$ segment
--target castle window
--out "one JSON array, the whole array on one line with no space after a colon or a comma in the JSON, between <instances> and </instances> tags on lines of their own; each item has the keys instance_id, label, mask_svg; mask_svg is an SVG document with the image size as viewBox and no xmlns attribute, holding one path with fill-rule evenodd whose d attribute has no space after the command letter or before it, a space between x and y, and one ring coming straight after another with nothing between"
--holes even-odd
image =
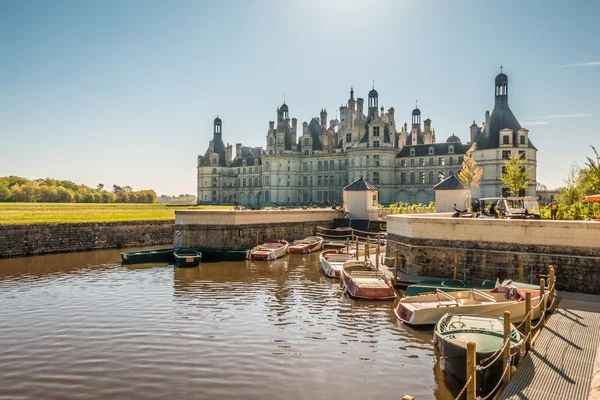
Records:
<instances>
[{"instance_id":1,"label":"castle window","mask_svg":"<svg viewBox=\"0 0 600 400\"><path fill-rule=\"evenodd\" d=\"M305 162L303 162L303 172L307 172L308 170L308 164Z\"/></svg>"},{"instance_id":2,"label":"castle window","mask_svg":"<svg viewBox=\"0 0 600 400\"><path fill-rule=\"evenodd\" d=\"M520 143L521 145L525 145L526 143L526 139L524 135L521 135L520 138Z\"/></svg>"},{"instance_id":3,"label":"castle window","mask_svg":"<svg viewBox=\"0 0 600 400\"><path fill-rule=\"evenodd\" d=\"M248 185L250 188L253 187L253 183L252 178L249 178L248 181Z\"/></svg>"},{"instance_id":4,"label":"castle window","mask_svg":"<svg viewBox=\"0 0 600 400\"><path fill-rule=\"evenodd\" d=\"M445 164L445 158L443 157L439 157L438 160L438 165L440 166L444 166Z\"/></svg>"},{"instance_id":5,"label":"castle window","mask_svg":"<svg viewBox=\"0 0 600 400\"><path fill-rule=\"evenodd\" d=\"M243 178L242 183L242 187L244 187L245 189L246 185L246 178Z\"/></svg>"},{"instance_id":6,"label":"castle window","mask_svg":"<svg viewBox=\"0 0 600 400\"><path fill-rule=\"evenodd\" d=\"M246 174L246 168L243 168L243 174Z\"/></svg>"},{"instance_id":7,"label":"castle window","mask_svg":"<svg viewBox=\"0 0 600 400\"><path fill-rule=\"evenodd\" d=\"M334 165L335 167L334 163L335 164L333 160L330 160L330 170L333 171L334 171Z\"/></svg>"},{"instance_id":8,"label":"castle window","mask_svg":"<svg viewBox=\"0 0 600 400\"><path fill-rule=\"evenodd\" d=\"M373 147L380 147L380 142L377 140L373 142Z\"/></svg>"},{"instance_id":9,"label":"castle window","mask_svg":"<svg viewBox=\"0 0 600 400\"><path fill-rule=\"evenodd\" d=\"M245 158L242 162L242 165L245 166L246 166L246 162Z\"/></svg>"},{"instance_id":10,"label":"castle window","mask_svg":"<svg viewBox=\"0 0 600 400\"><path fill-rule=\"evenodd\" d=\"M453 157L449 157L449 165L454 165L454 159Z\"/></svg>"},{"instance_id":11,"label":"castle window","mask_svg":"<svg viewBox=\"0 0 600 400\"><path fill-rule=\"evenodd\" d=\"M347 133L346 136L346 142L349 143L352 141L352 137L351 133Z\"/></svg>"},{"instance_id":12,"label":"castle window","mask_svg":"<svg viewBox=\"0 0 600 400\"><path fill-rule=\"evenodd\" d=\"M415 166L415 161L416 160L412 159L410 161L410 166L413 167Z\"/></svg>"},{"instance_id":13,"label":"castle window","mask_svg":"<svg viewBox=\"0 0 600 400\"><path fill-rule=\"evenodd\" d=\"M304 144L305 146L309 146L309 138L305 138L304 140Z\"/></svg>"},{"instance_id":14,"label":"castle window","mask_svg":"<svg viewBox=\"0 0 600 400\"><path fill-rule=\"evenodd\" d=\"M449 171L449 176L453 176L454 175L454 171L452 170Z\"/></svg>"},{"instance_id":15,"label":"castle window","mask_svg":"<svg viewBox=\"0 0 600 400\"><path fill-rule=\"evenodd\" d=\"M323 179L324 182L323 183L324 187L327 187L329 185L329 181L328 176L324 176Z\"/></svg>"},{"instance_id":16,"label":"castle window","mask_svg":"<svg viewBox=\"0 0 600 400\"><path fill-rule=\"evenodd\" d=\"M273 137L269 137L268 141L268 145L271 146L273 145Z\"/></svg>"},{"instance_id":17,"label":"castle window","mask_svg":"<svg viewBox=\"0 0 600 400\"><path fill-rule=\"evenodd\" d=\"M309 154L309 150L305 150L304 153L304 155L308 156Z\"/></svg>"},{"instance_id":18,"label":"castle window","mask_svg":"<svg viewBox=\"0 0 600 400\"><path fill-rule=\"evenodd\" d=\"M269 155L273 155L273 151L271 150L269 150Z\"/></svg>"},{"instance_id":19,"label":"castle window","mask_svg":"<svg viewBox=\"0 0 600 400\"><path fill-rule=\"evenodd\" d=\"M317 168L318 171L322 171L322 161L318 161Z\"/></svg>"},{"instance_id":20,"label":"castle window","mask_svg":"<svg viewBox=\"0 0 600 400\"><path fill-rule=\"evenodd\" d=\"M375 137L379 137L380 135L380 128L379 126L375 126L374 128L373 126L373 136Z\"/></svg>"},{"instance_id":21,"label":"castle window","mask_svg":"<svg viewBox=\"0 0 600 400\"><path fill-rule=\"evenodd\" d=\"M462 156L461 155L458 159L458 164L462 165L464 161L464 157Z\"/></svg>"},{"instance_id":22,"label":"castle window","mask_svg":"<svg viewBox=\"0 0 600 400\"><path fill-rule=\"evenodd\" d=\"M329 165L327 161L325 161L324 164L324 171L328 171L329 169Z\"/></svg>"},{"instance_id":23,"label":"castle window","mask_svg":"<svg viewBox=\"0 0 600 400\"><path fill-rule=\"evenodd\" d=\"M322 185L322 176L318 176L317 179L317 184L320 188Z\"/></svg>"},{"instance_id":24,"label":"castle window","mask_svg":"<svg viewBox=\"0 0 600 400\"><path fill-rule=\"evenodd\" d=\"M434 154L434 147L429 147L429 154L432 155Z\"/></svg>"},{"instance_id":25,"label":"castle window","mask_svg":"<svg viewBox=\"0 0 600 400\"><path fill-rule=\"evenodd\" d=\"M305 175L303 178L303 186L306 187L308 186L308 179Z\"/></svg>"},{"instance_id":26,"label":"castle window","mask_svg":"<svg viewBox=\"0 0 600 400\"><path fill-rule=\"evenodd\" d=\"M434 158L432 157L430 158L429 159L429 166L433 166L434 164Z\"/></svg>"},{"instance_id":27,"label":"castle window","mask_svg":"<svg viewBox=\"0 0 600 400\"><path fill-rule=\"evenodd\" d=\"M429 171L428 176L429 174L428 178L428 182L429 184L433 184L434 182L434 173L433 171Z\"/></svg>"},{"instance_id":28,"label":"castle window","mask_svg":"<svg viewBox=\"0 0 600 400\"><path fill-rule=\"evenodd\" d=\"M366 167L370 167L370 156L368 155L366 155Z\"/></svg>"},{"instance_id":29,"label":"castle window","mask_svg":"<svg viewBox=\"0 0 600 400\"><path fill-rule=\"evenodd\" d=\"M267 162L265 162L264 167L265 172L269 171L270 169L270 164L267 160ZM239 167L238 169L238 174L239 172Z\"/></svg>"},{"instance_id":30,"label":"castle window","mask_svg":"<svg viewBox=\"0 0 600 400\"><path fill-rule=\"evenodd\" d=\"M415 155L415 150L416 149L412 148L410 150L410 155L413 156Z\"/></svg>"},{"instance_id":31,"label":"castle window","mask_svg":"<svg viewBox=\"0 0 600 400\"><path fill-rule=\"evenodd\" d=\"M249 172L247 173L252 174L252 167L249 167Z\"/></svg>"},{"instance_id":32,"label":"castle window","mask_svg":"<svg viewBox=\"0 0 600 400\"><path fill-rule=\"evenodd\" d=\"M407 167L407 161L406 159L402 159L401 162L401 167Z\"/></svg>"},{"instance_id":33,"label":"castle window","mask_svg":"<svg viewBox=\"0 0 600 400\"><path fill-rule=\"evenodd\" d=\"M419 183L421 184L425 184L425 172L419 172Z\"/></svg>"},{"instance_id":34,"label":"castle window","mask_svg":"<svg viewBox=\"0 0 600 400\"><path fill-rule=\"evenodd\" d=\"M373 184L378 185L379 185L380 181L380 173L378 172L373 172Z\"/></svg>"},{"instance_id":35,"label":"castle window","mask_svg":"<svg viewBox=\"0 0 600 400\"><path fill-rule=\"evenodd\" d=\"M420 158L419 161L419 166L425 166L425 160L424 158Z\"/></svg>"},{"instance_id":36,"label":"castle window","mask_svg":"<svg viewBox=\"0 0 600 400\"><path fill-rule=\"evenodd\" d=\"M448 148L448 150L449 154L453 154L454 152L454 146L452 145L451 144Z\"/></svg>"},{"instance_id":37,"label":"castle window","mask_svg":"<svg viewBox=\"0 0 600 400\"><path fill-rule=\"evenodd\" d=\"M378 155L374 155L373 158L373 166L375 167L379 167L380 165L380 156Z\"/></svg>"},{"instance_id":38,"label":"castle window","mask_svg":"<svg viewBox=\"0 0 600 400\"><path fill-rule=\"evenodd\" d=\"M526 152L524 151L519 151L519 154L520 158L525 159L526 159Z\"/></svg>"},{"instance_id":39,"label":"castle window","mask_svg":"<svg viewBox=\"0 0 600 400\"><path fill-rule=\"evenodd\" d=\"M310 185L312 188L313 184L313 178L311 175L310 180Z\"/></svg>"},{"instance_id":40,"label":"castle window","mask_svg":"<svg viewBox=\"0 0 600 400\"><path fill-rule=\"evenodd\" d=\"M511 155L511 151L510 150L508 151L502 151L502 158L503 160L507 160L509 159Z\"/></svg>"},{"instance_id":41,"label":"castle window","mask_svg":"<svg viewBox=\"0 0 600 400\"><path fill-rule=\"evenodd\" d=\"M254 180L254 185L255 187L259 187L259 181L257 177L255 177Z\"/></svg>"},{"instance_id":42,"label":"castle window","mask_svg":"<svg viewBox=\"0 0 600 400\"><path fill-rule=\"evenodd\" d=\"M412 172L410 174L410 184L414 184L415 182L415 174L416 173Z\"/></svg>"},{"instance_id":43,"label":"castle window","mask_svg":"<svg viewBox=\"0 0 600 400\"><path fill-rule=\"evenodd\" d=\"M503 135L503 143L504 145L508 145L509 143L509 135Z\"/></svg>"},{"instance_id":44,"label":"castle window","mask_svg":"<svg viewBox=\"0 0 600 400\"><path fill-rule=\"evenodd\" d=\"M254 165L258 165L259 161L258 163L258 159L255 159L254 161Z\"/></svg>"},{"instance_id":45,"label":"castle window","mask_svg":"<svg viewBox=\"0 0 600 400\"><path fill-rule=\"evenodd\" d=\"M400 184L404 185L405 183L406 185L406 172L402 172L400 178Z\"/></svg>"}]
</instances>

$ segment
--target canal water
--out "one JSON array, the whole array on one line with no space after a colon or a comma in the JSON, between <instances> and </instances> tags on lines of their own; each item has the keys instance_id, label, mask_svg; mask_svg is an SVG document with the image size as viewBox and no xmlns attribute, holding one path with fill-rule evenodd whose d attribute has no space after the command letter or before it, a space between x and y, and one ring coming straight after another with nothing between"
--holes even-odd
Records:
<instances>
[{"instance_id":1,"label":"canal water","mask_svg":"<svg viewBox=\"0 0 600 400\"><path fill-rule=\"evenodd\" d=\"M274 262L234 262L206 264L191 269L149 265L121 266L119 251L97 251L0 260L0 399L389 399L398 399L407 393L418 399L453 399L461 384L445 380L438 366L438 354L432 345L432 330L415 330L396 321L392 302L356 301L342 295L339 283L320 273L318 255L289 256Z\"/></svg>"}]
</instances>

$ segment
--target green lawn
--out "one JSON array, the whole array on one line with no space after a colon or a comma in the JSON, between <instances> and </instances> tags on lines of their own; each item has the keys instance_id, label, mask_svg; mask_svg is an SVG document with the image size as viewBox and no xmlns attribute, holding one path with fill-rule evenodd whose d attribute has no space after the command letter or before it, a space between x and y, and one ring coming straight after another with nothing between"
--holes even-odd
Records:
<instances>
[{"instance_id":1,"label":"green lawn","mask_svg":"<svg viewBox=\"0 0 600 400\"><path fill-rule=\"evenodd\" d=\"M231 209L231 206L169 206L162 204L130 204L126 203L110 204L64 203L0 203L0 225L5 224L59 223L70 222L101 222L147 220L167 220L175 218L175 210L190 209Z\"/></svg>"}]
</instances>

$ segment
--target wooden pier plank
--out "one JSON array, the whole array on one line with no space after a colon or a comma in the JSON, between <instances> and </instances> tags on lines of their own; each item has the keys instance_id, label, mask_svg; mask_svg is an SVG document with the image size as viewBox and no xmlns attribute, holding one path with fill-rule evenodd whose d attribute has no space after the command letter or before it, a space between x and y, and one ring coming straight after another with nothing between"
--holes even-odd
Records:
<instances>
[{"instance_id":1,"label":"wooden pier plank","mask_svg":"<svg viewBox=\"0 0 600 400\"><path fill-rule=\"evenodd\" d=\"M545 327L540 333L530 353L526 356L509 383L498 399L506 399L517 400L526 399L530 400L563 399L587 399L592 378L595 358L597 349L600 343L600 313L560 308L548 320Z\"/></svg>"}]
</instances>

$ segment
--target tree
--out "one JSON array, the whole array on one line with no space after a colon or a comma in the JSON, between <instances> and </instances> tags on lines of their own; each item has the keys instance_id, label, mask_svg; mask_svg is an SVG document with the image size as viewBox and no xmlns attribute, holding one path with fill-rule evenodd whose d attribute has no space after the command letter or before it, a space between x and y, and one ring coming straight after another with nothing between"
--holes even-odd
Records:
<instances>
[{"instance_id":1,"label":"tree","mask_svg":"<svg viewBox=\"0 0 600 400\"><path fill-rule=\"evenodd\" d=\"M595 161L593 158L587 157L587 161L585 164L586 167L581 170L580 177L580 181L582 188L586 194L595 194L600 193L600 156L598 152L594 146L590 146L595 154Z\"/></svg>"},{"instance_id":2,"label":"tree","mask_svg":"<svg viewBox=\"0 0 600 400\"><path fill-rule=\"evenodd\" d=\"M520 191L527 188L531 181L531 176L525 165L526 161L519 153L518 155L510 156L508 160L505 160L505 173L502 174L501 180L507 187L509 193L515 196L519 194Z\"/></svg>"},{"instance_id":3,"label":"tree","mask_svg":"<svg viewBox=\"0 0 600 400\"><path fill-rule=\"evenodd\" d=\"M113 185L113 193L117 194L123 191L122 187L117 185Z\"/></svg>"},{"instance_id":4,"label":"tree","mask_svg":"<svg viewBox=\"0 0 600 400\"><path fill-rule=\"evenodd\" d=\"M97 185L97 190L102 191L104 187L104 184L100 183Z\"/></svg>"},{"instance_id":5,"label":"tree","mask_svg":"<svg viewBox=\"0 0 600 400\"><path fill-rule=\"evenodd\" d=\"M11 192L5 184L0 183L0 202L5 202L9 200L11 196Z\"/></svg>"},{"instance_id":6,"label":"tree","mask_svg":"<svg viewBox=\"0 0 600 400\"><path fill-rule=\"evenodd\" d=\"M536 181L536 192L547 191L548 189L546 185L538 181Z\"/></svg>"},{"instance_id":7,"label":"tree","mask_svg":"<svg viewBox=\"0 0 600 400\"><path fill-rule=\"evenodd\" d=\"M60 187L57 187L57 198L59 202L64 203L69 203L73 202L74 196L73 192L70 190L62 186L58 186Z\"/></svg>"},{"instance_id":8,"label":"tree","mask_svg":"<svg viewBox=\"0 0 600 400\"><path fill-rule=\"evenodd\" d=\"M483 169L477 166L477 163L472 156L472 151L468 151L464 157L462 165L462 169L458 175L458 179L471 191L475 189L479 186L483 172Z\"/></svg>"}]
</instances>

